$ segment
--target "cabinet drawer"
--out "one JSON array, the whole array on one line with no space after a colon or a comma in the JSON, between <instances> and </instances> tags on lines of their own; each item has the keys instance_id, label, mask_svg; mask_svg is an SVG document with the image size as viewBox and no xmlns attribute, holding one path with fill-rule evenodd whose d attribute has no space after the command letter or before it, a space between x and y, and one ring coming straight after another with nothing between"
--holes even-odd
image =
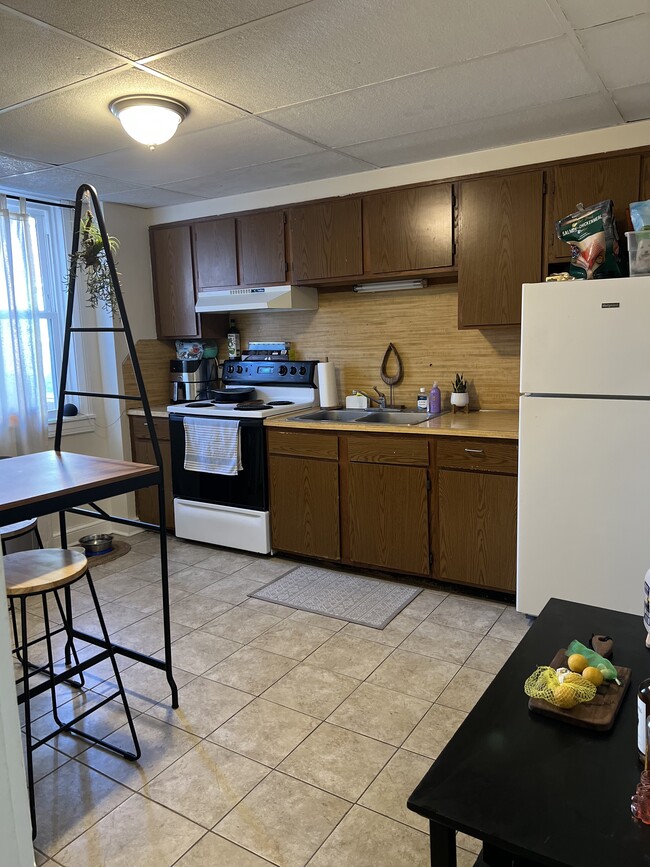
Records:
<instances>
[{"instance_id":1,"label":"cabinet drawer","mask_svg":"<svg viewBox=\"0 0 650 867\"><path fill-rule=\"evenodd\" d=\"M492 441L483 441L451 439L437 442L437 465L441 467L499 472L517 474L517 444Z\"/></svg>"},{"instance_id":2,"label":"cabinet drawer","mask_svg":"<svg viewBox=\"0 0 650 867\"><path fill-rule=\"evenodd\" d=\"M338 438L336 434L300 431L268 430L268 444L270 453L296 456L326 458L334 460L338 459Z\"/></svg>"},{"instance_id":3,"label":"cabinet drawer","mask_svg":"<svg viewBox=\"0 0 650 867\"><path fill-rule=\"evenodd\" d=\"M150 439L149 427L146 418L139 416L131 416L131 421L133 436L136 439ZM159 440L169 441L170 437L169 426L169 422L167 418L154 417L153 421L156 433Z\"/></svg>"},{"instance_id":4,"label":"cabinet drawer","mask_svg":"<svg viewBox=\"0 0 650 867\"><path fill-rule=\"evenodd\" d=\"M378 463L417 466L428 466L429 460L427 439L419 436L406 437L384 436L361 436L357 437L350 437L348 441L348 453L350 462L371 463Z\"/></svg>"}]
</instances>

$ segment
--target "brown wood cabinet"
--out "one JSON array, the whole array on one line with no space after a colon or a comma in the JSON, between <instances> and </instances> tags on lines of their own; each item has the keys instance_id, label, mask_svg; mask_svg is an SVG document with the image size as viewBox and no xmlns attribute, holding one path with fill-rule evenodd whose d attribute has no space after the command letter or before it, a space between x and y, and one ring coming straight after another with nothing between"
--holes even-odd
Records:
<instances>
[{"instance_id":1,"label":"brown wood cabinet","mask_svg":"<svg viewBox=\"0 0 650 867\"><path fill-rule=\"evenodd\" d=\"M364 196L362 200L363 214L363 245L364 273L377 274L418 271L452 266L453 257L452 232L453 217L452 184L437 184L405 189L391 190Z\"/></svg>"},{"instance_id":2,"label":"brown wood cabinet","mask_svg":"<svg viewBox=\"0 0 650 867\"><path fill-rule=\"evenodd\" d=\"M640 189L641 157L637 154L555 166L551 171L550 201L548 210L549 216L547 227L550 261L564 261L570 258L569 246L556 237L555 228L556 221L576 211L578 204L591 205L606 199L612 199L614 203L614 213L620 237L628 229L626 210L631 202L638 200Z\"/></svg>"},{"instance_id":3,"label":"brown wood cabinet","mask_svg":"<svg viewBox=\"0 0 650 867\"><path fill-rule=\"evenodd\" d=\"M290 208L289 221L293 279L298 282L345 277L359 277L362 273L361 198L350 198Z\"/></svg>"},{"instance_id":4,"label":"brown wood cabinet","mask_svg":"<svg viewBox=\"0 0 650 867\"><path fill-rule=\"evenodd\" d=\"M338 437L336 433L268 431L269 469L269 482L272 546L276 549L317 558L340 560Z\"/></svg>"},{"instance_id":5,"label":"brown wood cabinet","mask_svg":"<svg viewBox=\"0 0 650 867\"><path fill-rule=\"evenodd\" d=\"M237 286L238 282L236 226L234 217L215 220L195 223L192 227L194 247L194 255L197 291Z\"/></svg>"},{"instance_id":6,"label":"brown wood cabinet","mask_svg":"<svg viewBox=\"0 0 650 867\"><path fill-rule=\"evenodd\" d=\"M543 171L536 171L464 181L460 186L459 199L458 280L458 327L475 327L516 324L521 321L521 283L539 281L542 277Z\"/></svg>"},{"instance_id":7,"label":"brown wood cabinet","mask_svg":"<svg viewBox=\"0 0 650 867\"><path fill-rule=\"evenodd\" d=\"M239 248L240 276L240 284L246 286L262 286L285 283L287 278L287 259L285 247L285 230L286 216L284 211L271 211L262 213L242 216L237 219L237 232Z\"/></svg>"},{"instance_id":8,"label":"brown wood cabinet","mask_svg":"<svg viewBox=\"0 0 650 867\"><path fill-rule=\"evenodd\" d=\"M150 229L150 236L156 328L158 338L192 338L201 336L199 320L195 312L195 296L191 238L189 225L168 228L162 227Z\"/></svg>"},{"instance_id":9,"label":"brown wood cabinet","mask_svg":"<svg viewBox=\"0 0 650 867\"><path fill-rule=\"evenodd\" d=\"M643 201L650 199L650 156L645 156L642 160L642 172L641 185L640 200Z\"/></svg>"},{"instance_id":10,"label":"brown wood cabinet","mask_svg":"<svg viewBox=\"0 0 650 867\"><path fill-rule=\"evenodd\" d=\"M154 423L163 459L163 474L165 490L165 511L167 528L174 529L174 515L172 485L171 454L169 423L167 418L154 417ZM129 416L131 437L132 455L135 462L155 465L156 461L146 418L140 416ZM142 489L135 492L137 514L140 520L157 524L159 519L158 506L158 488L156 486Z\"/></svg>"},{"instance_id":11,"label":"brown wood cabinet","mask_svg":"<svg viewBox=\"0 0 650 867\"><path fill-rule=\"evenodd\" d=\"M360 435L347 438L348 460L345 473L347 496L344 531L347 544L347 558L351 563L427 576L431 573L429 534L429 464L427 440L416 437L381 436L376 437Z\"/></svg>"},{"instance_id":12,"label":"brown wood cabinet","mask_svg":"<svg viewBox=\"0 0 650 867\"><path fill-rule=\"evenodd\" d=\"M516 584L517 448L514 444L464 440L455 440L448 443L439 442L437 449L439 552L438 576L441 580L469 584L486 588L514 592Z\"/></svg>"}]
</instances>

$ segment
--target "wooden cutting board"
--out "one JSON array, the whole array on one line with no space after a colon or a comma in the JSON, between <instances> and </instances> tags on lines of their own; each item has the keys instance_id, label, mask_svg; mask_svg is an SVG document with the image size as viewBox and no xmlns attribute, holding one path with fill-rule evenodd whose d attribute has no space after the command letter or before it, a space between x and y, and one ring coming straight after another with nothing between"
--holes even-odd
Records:
<instances>
[{"instance_id":1,"label":"wooden cutting board","mask_svg":"<svg viewBox=\"0 0 650 867\"><path fill-rule=\"evenodd\" d=\"M598 689L596 695L592 701L579 704L575 707L570 709L559 708L542 699L530 698L528 705L530 710L565 722L574 725L597 731L608 731L612 727L630 683L631 677L631 669L625 667L615 666L622 685L618 686L614 683L603 683ZM567 667L566 649L560 649L550 663L553 668Z\"/></svg>"}]
</instances>

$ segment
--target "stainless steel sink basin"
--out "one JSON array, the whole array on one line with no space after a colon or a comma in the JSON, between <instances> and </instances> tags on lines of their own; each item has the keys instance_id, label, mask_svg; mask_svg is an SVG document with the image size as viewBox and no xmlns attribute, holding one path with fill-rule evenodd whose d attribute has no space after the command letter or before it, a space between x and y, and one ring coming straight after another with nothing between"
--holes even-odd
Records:
<instances>
[{"instance_id":1,"label":"stainless steel sink basin","mask_svg":"<svg viewBox=\"0 0 650 867\"><path fill-rule=\"evenodd\" d=\"M410 426L420 424L443 413L435 414L411 411L387 410L335 409L331 410L323 409L292 417L297 421L322 422L332 421L350 423L366 423L382 425L405 425Z\"/></svg>"},{"instance_id":2,"label":"stainless steel sink basin","mask_svg":"<svg viewBox=\"0 0 650 867\"><path fill-rule=\"evenodd\" d=\"M396 411L387 410L371 412L364 416L363 422L368 423L384 425L417 425L437 416L436 414L408 411Z\"/></svg>"}]
</instances>

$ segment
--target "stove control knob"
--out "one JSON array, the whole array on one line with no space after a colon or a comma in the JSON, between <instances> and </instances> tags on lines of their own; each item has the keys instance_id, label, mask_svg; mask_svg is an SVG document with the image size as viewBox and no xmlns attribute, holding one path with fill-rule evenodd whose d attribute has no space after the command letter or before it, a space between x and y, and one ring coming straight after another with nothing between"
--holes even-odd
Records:
<instances>
[{"instance_id":1,"label":"stove control knob","mask_svg":"<svg viewBox=\"0 0 650 867\"><path fill-rule=\"evenodd\" d=\"M279 375L283 376L287 374L288 370L286 366L285 365L281 365L279 369Z\"/></svg>"},{"instance_id":2,"label":"stove control knob","mask_svg":"<svg viewBox=\"0 0 650 867\"><path fill-rule=\"evenodd\" d=\"M305 366L301 366L299 369L299 373L302 377L303 376L305 375L307 371Z\"/></svg>"},{"instance_id":3,"label":"stove control knob","mask_svg":"<svg viewBox=\"0 0 650 867\"><path fill-rule=\"evenodd\" d=\"M233 373L234 371L234 366L232 365L228 365L227 370L228 373Z\"/></svg>"},{"instance_id":4,"label":"stove control knob","mask_svg":"<svg viewBox=\"0 0 650 867\"><path fill-rule=\"evenodd\" d=\"M243 372L243 368L241 365L237 365L236 370L237 373L240 374Z\"/></svg>"},{"instance_id":5,"label":"stove control knob","mask_svg":"<svg viewBox=\"0 0 650 867\"><path fill-rule=\"evenodd\" d=\"M290 369L290 374L294 376L295 376L297 372L297 368L294 366L293 365Z\"/></svg>"}]
</instances>

